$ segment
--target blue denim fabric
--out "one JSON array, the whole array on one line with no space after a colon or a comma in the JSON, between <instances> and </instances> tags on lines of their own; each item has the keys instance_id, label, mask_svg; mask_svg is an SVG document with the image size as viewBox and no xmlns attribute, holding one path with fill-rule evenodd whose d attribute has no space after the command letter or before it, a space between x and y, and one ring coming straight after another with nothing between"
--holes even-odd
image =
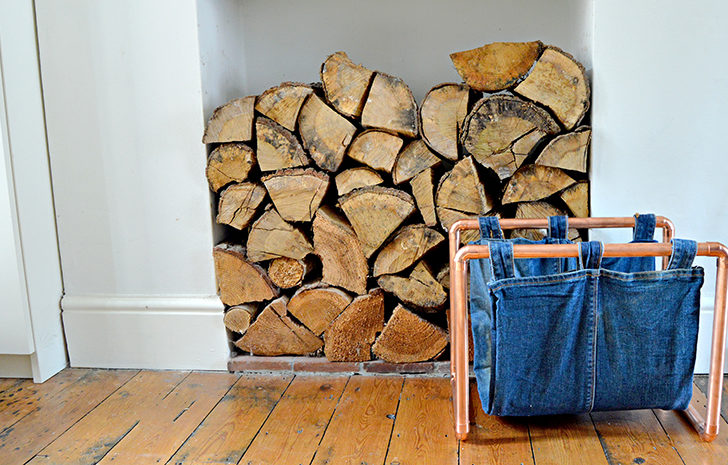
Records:
<instances>
[{"instance_id":1,"label":"blue denim fabric","mask_svg":"<svg viewBox=\"0 0 728 465\"><path fill-rule=\"evenodd\" d=\"M470 303L471 327L474 341L480 341L474 344L474 369L479 385L486 386L491 377L491 352L490 347L492 323L492 317L491 298L488 289L488 283L492 278L490 259L470 260ZM479 217L481 239L471 243L481 245L496 241L507 241L517 244L547 244L572 243L566 239L568 227L568 218L564 216L553 216L549 218L549 231L547 237L539 241L533 241L523 238L505 239L497 217ZM536 276L559 273L566 270L566 261L562 258L537 258L535 259L517 259L514 266L516 276Z\"/></svg>"},{"instance_id":2,"label":"blue denim fabric","mask_svg":"<svg viewBox=\"0 0 728 465\"><path fill-rule=\"evenodd\" d=\"M493 373L486 387L478 378L478 387L485 410L490 414L520 416L645 408L685 409L690 399L698 328L699 295L703 280L703 268L690 267L697 250L696 242L675 239L668 270L625 273L602 268L602 245L598 242L583 243L580 247L579 270L552 275L517 277L512 242L491 241L492 280L489 286L494 305L493 346ZM483 342L476 339L476 347Z\"/></svg>"},{"instance_id":3,"label":"blue denim fabric","mask_svg":"<svg viewBox=\"0 0 728 465\"><path fill-rule=\"evenodd\" d=\"M610 270L624 272L655 271L655 257L605 257L602 261L602 267ZM652 243L657 242L654 238L656 223L656 218L654 214L637 214L635 217L635 227L633 231L633 238L632 243Z\"/></svg>"}]
</instances>

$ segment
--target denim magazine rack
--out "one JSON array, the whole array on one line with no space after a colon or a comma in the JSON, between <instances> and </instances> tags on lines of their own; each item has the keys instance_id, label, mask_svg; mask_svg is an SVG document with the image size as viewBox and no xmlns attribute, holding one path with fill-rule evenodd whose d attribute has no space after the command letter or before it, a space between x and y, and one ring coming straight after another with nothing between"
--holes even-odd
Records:
<instances>
[{"instance_id":1,"label":"denim magazine rack","mask_svg":"<svg viewBox=\"0 0 728 465\"><path fill-rule=\"evenodd\" d=\"M505 255L506 262L518 258L561 258L580 261L588 268L597 266L602 257L670 257L673 253L673 246L670 242L674 229L671 222L663 217L655 217L655 224L663 229L663 243L650 242L623 244L609 244L589 243L582 249L579 244L559 243L559 237L537 242L515 243L496 240L492 245L489 241L460 248L460 231L481 228L479 220L460 220L450 227L451 295L450 321L451 327L451 368L456 437L466 440L469 429L467 275L468 260L491 257L491 244L494 254ZM718 243L696 243L689 241L675 241L679 245L673 268L678 265L681 256L712 256L717 258L717 273L707 412L704 417L693 405L687 405L688 395L677 388L667 396L676 401L671 404L658 406L681 409L686 407L685 412L703 440L712 441L717 435L720 410L723 357L725 346L726 312L726 278L728 270L728 248ZM621 397L619 390L596 393L590 388L580 390L581 399L574 395L564 401L575 404L553 409L553 413L564 411L576 412L593 408L599 394L598 409L631 408L632 399ZM577 228L601 228L636 227L636 218L571 218L569 226ZM505 219L500 221L502 229L531 228L545 229L549 227L549 218L537 219ZM525 412L494 409L489 405L492 414L530 414ZM590 273L587 269L574 272L586 282ZM547 405L539 407L540 413L549 413ZM691 260L679 264L684 270ZM635 405L643 405L645 401L638 398ZM580 385L588 388L594 385L586 382ZM670 268L665 260L662 268ZM506 273L504 283L510 279ZM499 405L506 405L499 399Z\"/></svg>"}]
</instances>

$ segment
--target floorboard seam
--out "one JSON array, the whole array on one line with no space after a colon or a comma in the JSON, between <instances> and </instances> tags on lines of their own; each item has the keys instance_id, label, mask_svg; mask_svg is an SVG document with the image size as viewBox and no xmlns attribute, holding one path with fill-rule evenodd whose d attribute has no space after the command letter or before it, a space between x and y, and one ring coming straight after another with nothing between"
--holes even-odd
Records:
<instances>
[{"instance_id":1,"label":"floorboard seam","mask_svg":"<svg viewBox=\"0 0 728 465\"><path fill-rule=\"evenodd\" d=\"M283 397L296 377L294 374L286 387L281 393L278 399L268 413L258 429L249 442L243 451L240 458L236 463L236 465L240 464L251 444L253 443L268 420L270 416L277 406L280 401Z\"/></svg>"},{"instance_id":2,"label":"floorboard seam","mask_svg":"<svg viewBox=\"0 0 728 465\"><path fill-rule=\"evenodd\" d=\"M394 420L392 423L392 428L390 432L389 439L387 443L385 458L385 465L386 463L394 432L396 422L398 417L398 413L399 407L401 403L402 395L406 378L402 378L402 381L398 398L397 405L395 409Z\"/></svg>"},{"instance_id":3,"label":"floorboard seam","mask_svg":"<svg viewBox=\"0 0 728 465\"><path fill-rule=\"evenodd\" d=\"M332 412L324 430L322 433L316 448L312 457L308 465L312 465L318 452L320 446L331 422L335 414L341 400L352 377L352 375L348 376L348 377L344 387L341 392L341 393Z\"/></svg>"},{"instance_id":4,"label":"floorboard seam","mask_svg":"<svg viewBox=\"0 0 728 465\"><path fill-rule=\"evenodd\" d=\"M160 400L159 402L163 402L170 395L191 375L192 371L188 371L185 376L176 383L174 385Z\"/></svg>"}]
</instances>

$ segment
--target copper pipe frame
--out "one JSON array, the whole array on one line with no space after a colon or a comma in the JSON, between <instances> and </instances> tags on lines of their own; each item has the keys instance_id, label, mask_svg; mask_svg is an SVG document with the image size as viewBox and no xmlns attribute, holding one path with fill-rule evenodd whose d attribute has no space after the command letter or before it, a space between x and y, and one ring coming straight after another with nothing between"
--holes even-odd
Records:
<instances>
[{"instance_id":1,"label":"copper pipe frame","mask_svg":"<svg viewBox=\"0 0 728 465\"><path fill-rule=\"evenodd\" d=\"M717 436L719 428L724 359L726 343L726 291L728 287L728 248L720 242L699 243L697 255L717 257L716 291L712 337L708 400L705 417L691 404L685 412L702 440L708 442L713 440ZM454 285L450 291L450 296L454 303L454 308L451 334L456 335L451 347L455 364L452 381L453 393L455 429L456 437L461 440L466 440L469 432L469 383L466 288L467 278L467 260L489 257L489 247L485 245L467 245L457 251L454 258L455 266L451 273L454 277ZM605 257L656 256L669 257L672 251L671 243L635 243L633 244L605 244L603 253ZM560 257L578 257L579 244L549 245L520 245L514 245L514 258Z\"/></svg>"},{"instance_id":2,"label":"copper pipe frame","mask_svg":"<svg viewBox=\"0 0 728 465\"><path fill-rule=\"evenodd\" d=\"M455 257L460 245L460 231L465 230L479 230L479 223L477 219L464 219L454 222L449 229L449 254L450 286L451 292L448 316L451 349L450 353L451 371L451 380L454 380L457 364L452 348L456 343L457 333L452 330L454 309L454 300L451 295L455 285L455 276L453 272L455 265ZM593 217L581 218L569 218L569 228L587 229L608 228L622 228L635 227L636 221L634 217ZM518 219L500 219L499 222L502 229L546 229L550 226L548 218L520 218ZM663 228L663 243L669 243L674 236L674 223L664 216L656 216L656 227ZM453 405L457 403L457 392L453 383ZM663 257L663 270L667 267L668 257ZM467 345L467 333L465 336Z\"/></svg>"}]
</instances>

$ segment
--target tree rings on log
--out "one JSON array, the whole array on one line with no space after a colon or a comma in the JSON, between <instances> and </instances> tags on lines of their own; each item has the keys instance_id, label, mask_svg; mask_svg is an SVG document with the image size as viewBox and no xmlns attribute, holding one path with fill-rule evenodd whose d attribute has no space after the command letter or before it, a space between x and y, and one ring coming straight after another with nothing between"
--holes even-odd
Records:
<instances>
[{"instance_id":1,"label":"tree rings on log","mask_svg":"<svg viewBox=\"0 0 728 465\"><path fill-rule=\"evenodd\" d=\"M475 90L492 92L506 89L512 86L529 71L541 52L543 43L537 42L513 43L496 42L474 49L450 54L453 64L465 83Z\"/></svg>"},{"instance_id":2,"label":"tree rings on log","mask_svg":"<svg viewBox=\"0 0 728 465\"><path fill-rule=\"evenodd\" d=\"M447 345L448 339L446 332L437 326L423 319L399 304L395 309L385 328L377 339L372 349L376 356L390 363L408 363L431 360L441 354Z\"/></svg>"},{"instance_id":3,"label":"tree rings on log","mask_svg":"<svg viewBox=\"0 0 728 465\"><path fill-rule=\"evenodd\" d=\"M415 176L410 182L413 196L416 202L417 207L426 225L432 227L437 225L437 219L434 195L435 186L434 171L430 168L428 168Z\"/></svg>"},{"instance_id":4,"label":"tree rings on log","mask_svg":"<svg viewBox=\"0 0 728 465\"><path fill-rule=\"evenodd\" d=\"M230 307L226 312L223 319L225 327L232 332L242 334L246 332L258 311L258 306L250 304L243 304Z\"/></svg>"},{"instance_id":5,"label":"tree rings on log","mask_svg":"<svg viewBox=\"0 0 728 465\"><path fill-rule=\"evenodd\" d=\"M264 172L278 170L295 167L305 166L309 164L309 159L294 134L275 122L265 117L258 117L256 122L257 157L260 170Z\"/></svg>"},{"instance_id":6,"label":"tree rings on log","mask_svg":"<svg viewBox=\"0 0 728 465\"><path fill-rule=\"evenodd\" d=\"M493 170L501 180L509 178L518 169L534 147L547 135L556 134L559 130L559 125L546 111L531 103L509 95L495 95L479 100L465 120L461 136L464 149L476 159L480 164Z\"/></svg>"},{"instance_id":7,"label":"tree rings on log","mask_svg":"<svg viewBox=\"0 0 728 465\"><path fill-rule=\"evenodd\" d=\"M417 106L411 91L407 85L399 78L384 73L376 72L361 117L361 123L364 127L380 129L396 133L412 138L417 137L419 128Z\"/></svg>"},{"instance_id":8,"label":"tree rings on log","mask_svg":"<svg viewBox=\"0 0 728 465\"><path fill-rule=\"evenodd\" d=\"M536 164L585 173L587 172L587 157L588 149L591 137L591 129L586 126L582 126L573 132L561 135L552 140L543 150L535 162Z\"/></svg>"},{"instance_id":9,"label":"tree rings on log","mask_svg":"<svg viewBox=\"0 0 728 465\"><path fill-rule=\"evenodd\" d=\"M583 66L570 55L555 47L547 47L540 56L529 75L519 84L514 88L514 92L519 94L548 108L553 112L567 130L571 129L579 123L587 112L590 102L590 89L588 80Z\"/></svg>"},{"instance_id":10,"label":"tree rings on log","mask_svg":"<svg viewBox=\"0 0 728 465\"><path fill-rule=\"evenodd\" d=\"M527 165L517 171L508 183L505 190L502 200L503 204L541 200L554 194L574 184L576 181L569 176L563 171L559 169L541 165Z\"/></svg>"},{"instance_id":11,"label":"tree rings on log","mask_svg":"<svg viewBox=\"0 0 728 465\"><path fill-rule=\"evenodd\" d=\"M308 329L292 320L286 315L280 315L280 310L272 308L275 304L279 308L287 303L287 297L281 297L276 301L272 302L265 308L243 336L234 344L239 348L254 355L270 356L287 355L305 355L315 352L323 346L323 342Z\"/></svg>"},{"instance_id":12,"label":"tree rings on log","mask_svg":"<svg viewBox=\"0 0 728 465\"><path fill-rule=\"evenodd\" d=\"M348 149L347 155L351 158L360 162L376 170L380 170L389 173L391 172L398 154L403 144L403 140L399 137L383 131L375 130L365 130L354 138Z\"/></svg>"},{"instance_id":13,"label":"tree rings on log","mask_svg":"<svg viewBox=\"0 0 728 465\"><path fill-rule=\"evenodd\" d=\"M308 95L310 95L313 91L312 87L306 84L290 82L284 82L278 86L268 89L258 97L255 106L255 110L274 121L289 131L295 131L298 117L301 108Z\"/></svg>"},{"instance_id":14,"label":"tree rings on log","mask_svg":"<svg viewBox=\"0 0 728 465\"><path fill-rule=\"evenodd\" d=\"M253 166L255 165L256 159L254 151L246 145L241 143L226 143L220 145L214 149L208 158L206 174L210 188L213 192L217 192L223 187L231 183L241 182L246 180Z\"/></svg>"},{"instance_id":15,"label":"tree rings on log","mask_svg":"<svg viewBox=\"0 0 728 465\"><path fill-rule=\"evenodd\" d=\"M313 221L313 230L314 252L320 259L322 264L322 282L349 290L358 294L364 294L366 290L366 280L369 270L366 257L362 251L362 247L351 225L328 206L323 206L318 211Z\"/></svg>"},{"instance_id":16,"label":"tree rings on log","mask_svg":"<svg viewBox=\"0 0 728 465\"><path fill-rule=\"evenodd\" d=\"M382 184L384 179L375 171L366 167L355 167L343 171L336 175L335 179L338 195L342 196L350 192L355 189Z\"/></svg>"},{"instance_id":17,"label":"tree rings on log","mask_svg":"<svg viewBox=\"0 0 728 465\"><path fill-rule=\"evenodd\" d=\"M420 110L422 138L430 148L444 157L451 160L457 160L459 156L458 144L459 132L464 120L468 113L470 90L468 86L460 84L444 83L432 88L425 97Z\"/></svg>"},{"instance_id":18,"label":"tree rings on log","mask_svg":"<svg viewBox=\"0 0 728 465\"><path fill-rule=\"evenodd\" d=\"M396 159L392 174L394 184L399 184L407 181L426 169L436 166L440 164L440 160L427 146L420 138L409 143L399 154Z\"/></svg>"},{"instance_id":19,"label":"tree rings on log","mask_svg":"<svg viewBox=\"0 0 728 465\"><path fill-rule=\"evenodd\" d=\"M484 215L494 208L493 202L486 192L480 180L472 157L466 157L455 165L452 170L441 178L437 191L436 197L437 213L438 217L446 229L456 220L466 218L469 214ZM455 217L452 222L448 219Z\"/></svg>"},{"instance_id":20,"label":"tree rings on log","mask_svg":"<svg viewBox=\"0 0 728 465\"><path fill-rule=\"evenodd\" d=\"M247 242L247 256L250 261L255 262L284 257L296 259L302 259L308 254L313 252L313 247L302 231L288 223L281 217L275 209L271 208L255 221L250 229Z\"/></svg>"},{"instance_id":21,"label":"tree rings on log","mask_svg":"<svg viewBox=\"0 0 728 465\"><path fill-rule=\"evenodd\" d=\"M382 331L384 323L384 297L382 289L372 289L368 294L357 297L351 303L334 321L324 335L324 353L329 361L347 361L351 362L371 360L371 346L375 339L377 334Z\"/></svg>"},{"instance_id":22,"label":"tree rings on log","mask_svg":"<svg viewBox=\"0 0 728 465\"><path fill-rule=\"evenodd\" d=\"M408 278L395 275L386 275L379 277L377 282L382 289L392 294L398 299L404 303L420 309L427 312L432 312L442 309L445 305L448 296L443 287L435 278L424 262L420 261L413 269Z\"/></svg>"},{"instance_id":23,"label":"tree rings on log","mask_svg":"<svg viewBox=\"0 0 728 465\"><path fill-rule=\"evenodd\" d=\"M373 268L373 276L376 277L386 274L395 274L407 268L413 264L429 251L444 241L444 236L437 231L424 225L410 225L404 227L398 231L389 243L383 247L377 255Z\"/></svg>"},{"instance_id":24,"label":"tree rings on log","mask_svg":"<svg viewBox=\"0 0 728 465\"><path fill-rule=\"evenodd\" d=\"M242 142L251 140L253 131L254 108L256 97L250 96L232 100L221 106L215 109L211 117L208 122L204 133L202 142L206 144L212 143L235 142Z\"/></svg>"},{"instance_id":25,"label":"tree rings on log","mask_svg":"<svg viewBox=\"0 0 728 465\"><path fill-rule=\"evenodd\" d=\"M339 199L339 203L341 207L352 226L362 246L363 251L366 257L370 257L395 230L415 211L414 200L406 193L396 189L373 186L355 190Z\"/></svg>"},{"instance_id":26,"label":"tree rings on log","mask_svg":"<svg viewBox=\"0 0 728 465\"><path fill-rule=\"evenodd\" d=\"M251 183L238 183L229 186L221 192L218 205L218 213L216 219L217 224L225 224L240 230L247 228L265 198L266 192L262 185Z\"/></svg>"},{"instance_id":27,"label":"tree rings on log","mask_svg":"<svg viewBox=\"0 0 728 465\"><path fill-rule=\"evenodd\" d=\"M582 182L579 182L564 190L560 195L561 198L575 217L589 217L589 184L587 180Z\"/></svg>"},{"instance_id":28,"label":"tree rings on log","mask_svg":"<svg viewBox=\"0 0 728 465\"><path fill-rule=\"evenodd\" d=\"M374 72L360 65L354 64L348 57L346 53L340 51L329 56L322 65L320 73L327 101L342 114L356 119L361 115L368 89L373 76Z\"/></svg>"},{"instance_id":29,"label":"tree rings on log","mask_svg":"<svg viewBox=\"0 0 728 465\"><path fill-rule=\"evenodd\" d=\"M273 174L263 177L262 181L278 212L285 221L304 222L311 221L329 187L329 176L310 168L308 169L294 169L278 171Z\"/></svg>"},{"instance_id":30,"label":"tree rings on log","mask_svg":"<svg viewBox=\"0 0 728 465\"><path fill-rule=\"evenodd\" d=\"M305 148L318 166L327 171L337 171L357 128L345 118L327 105L316 94L310 94L299 113L299 131Z\"/></svg>"},{"instance_id":31,"label":"tree rings on log","mask_svg":"<svg viewBox=\"0 0 728 465\"><path fill-rule=\"evenodd\" d=\"M315 334L320 335L327 330L332 321L351 303L352 297L348 294L340 289L329 287L302 287L292 296L288 304L288 311Z\"/></svg>"},{"instance_id":32,"label":"tree rings on log","mask_svg":"<svg viewBox=\"0 0 728 465\"><path fill-rule=\"evenodd\" d=\"M230 306L273 299L278 296L278 291L260 266L248 262L245 258L245 250L242 246L225 243L221 243L213 249L213 253L218 291L221 301L226 305Z\"/></svg>"},{"instance_id":33,"label":"tree rings on log","mask_svg":"<svg viewBox=\"0 0 728 465\"><path fill-rule=\"evenodd\" d=\"M313 268L313 262L307 258L302 260L299 260L286 257L280 257L270 261L268 268L268 275L272 282L281 289L289 289L301 285L305 277Z\"/></svg>"}]
</instances>

